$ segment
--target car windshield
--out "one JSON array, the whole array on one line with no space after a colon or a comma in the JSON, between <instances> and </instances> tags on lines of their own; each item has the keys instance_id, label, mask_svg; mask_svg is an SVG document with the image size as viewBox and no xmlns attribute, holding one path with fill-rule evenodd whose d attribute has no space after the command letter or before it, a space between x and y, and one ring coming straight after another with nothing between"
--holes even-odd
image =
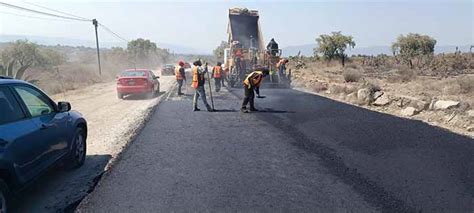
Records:
<instances>
[{"instance_id":1,"label":"car windshield","mask_svg":"<svg viewBox=\"0 0 474 213\"><path fill-rule=\"evenodd\" d=\"M123 77L141 77L146 76L146 71L125 71L120 75Z\"/></svg>"}]
</instances>

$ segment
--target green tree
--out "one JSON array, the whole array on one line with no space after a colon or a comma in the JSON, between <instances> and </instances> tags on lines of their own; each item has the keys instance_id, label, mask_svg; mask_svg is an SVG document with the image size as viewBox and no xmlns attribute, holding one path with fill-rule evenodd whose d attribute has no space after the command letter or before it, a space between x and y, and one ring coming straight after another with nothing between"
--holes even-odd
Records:
<instances>
[{"instance_id":1,"label":"green tree","mask_svg":"<svg viewBox=\"0 0 474 213\"><path fill-rule=\"evenodd\" d=\"M326 60L332 60L337 58L341 59L341 63L344 67L345 63L346 56L345 52L347 48L354 48L356 44L353 40L353 37L348 35L344 35L340 32L333 32L329 35L324 34L317 38L316 41L318 46L314 50L315 55L321 54Z\"/></svg>"},{"instance_id":2,"label":"green tree","mask_svg":"<svg viewBox=\"0 0 474 213\"><path fill-rule=\"evenodd\" d=\"M413 60L416 58L420 58L424 56L432 56L434 52L434 48L437 41L433 38L429 36L411 33L405 36L401 34L397 39L397 41L392 44L392 51L395 56L401 56L399 57L413 69Z\"/></svg>"},{"instance_id":3,"label":"green tree","mask_svg":"<svg viewBox=\"0 0 474 213\"><path fill-rule=\"evenodd\" d=\"M213 50L213 53L217 61L222 60L223 60L224 55L224 51L229 45L228 46L228 42L225 41L221 41L220 45L216 47L217 48Z\"/></svg>"},{"instance_id":4,"label":"green tree","mask_svg":"<svg viewBox=\"0 0 474 213\"><path fill-rule=\"evenodd\" d=\"M138 38L138 39L130 41L127 46L127 52L129 56L129 60L137 64L150 66L157 63L163 63L168 60L170 55L168 50L159 48L155 45L157 44L147 39Z\"/></svg>"},{"instance_id":5,"label":"green tree","mask_svg":"<svg viewBox=\"0 0 474 213\"><path fill-rule=\"evenodd\" d=\"M0 67L0 75L4 75L16 78L17 79L22 79L24 74L28 68L45 60L40 53L38 45L34 43L30 42L26 40L17 40L17 41L8 45L1 55L2 64ZM16 69L14 68L19 67Z\"/></svg>"}]
</instances>

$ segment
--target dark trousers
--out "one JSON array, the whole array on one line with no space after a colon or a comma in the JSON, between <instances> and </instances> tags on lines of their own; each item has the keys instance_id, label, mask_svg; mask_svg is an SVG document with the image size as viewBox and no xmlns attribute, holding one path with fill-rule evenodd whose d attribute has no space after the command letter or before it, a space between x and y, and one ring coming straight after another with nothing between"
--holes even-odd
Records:
<instances>
[{"instance_id":1,"label":"dark trousers","mask_svg":"<svg viewBox=\"0 0 474 213\"><path fill-rule=\"evenodd\" d=\"M218 92L220 91L221 87L221 82L222 82L221 78L214 78L215 86L215 91Z\"/></svg>"},{"instance_id":2,"label":"dark trousers","mask_svg":"<svg viewBox=\"0 0 474 213\"><path fill-rule=\"evenodd\" d=\"M244 97L242 105L242 108L246 108L247 104L251 105L250 106L250 109L255 109L254 104L255 93L254 92L254 88L252 87L248 88L250 87L244 85Z\"/></svg>"},{"instance_id":3,"label":"dark trousers","mask_svg":"<svg viewBox=\"0 0 474 213\"><path fill-rule=\"evenodd\" d=\"M182 94L182 90L183 80L177 80L178 86L178 94Z\"/></svg>"}]
</instances>

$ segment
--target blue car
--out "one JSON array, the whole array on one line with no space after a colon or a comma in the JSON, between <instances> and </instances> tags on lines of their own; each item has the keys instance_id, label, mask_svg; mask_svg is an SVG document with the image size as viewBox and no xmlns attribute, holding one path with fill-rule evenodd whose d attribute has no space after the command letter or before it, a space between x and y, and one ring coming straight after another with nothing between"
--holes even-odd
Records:
<instances>
[{"instance_id":1,"label":"blue car","mask_svg":"<svg viewBox=\"0 0 474 213\"><path fill-rule=\"evenodd\" d=\"M6 212L10 199L17 193L23 189L36 178L53 166L60 162L68 168L78 168L85 162L86 153L87 123L80 113L71 110L71 105L67 102L55 103L41 90L27 82L0 76L0 206L0 212Z\"/></svg>"}]
</instances>

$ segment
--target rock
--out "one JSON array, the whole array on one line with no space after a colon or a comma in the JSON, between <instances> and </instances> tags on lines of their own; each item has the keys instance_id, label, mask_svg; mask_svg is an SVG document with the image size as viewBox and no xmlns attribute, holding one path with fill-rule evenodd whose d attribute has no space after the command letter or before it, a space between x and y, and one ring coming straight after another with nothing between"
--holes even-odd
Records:
<instances>
[{"instance_id":1,"label":"rock","mask_svg":"<svg viewBox=\"0 0 474 213\"><path fill-rule=\"evenodd\" d=\"M402 110L401 109L401 114L405 116L412 116L418 113L417 109L413 107L408 107L406 108Z\"/></svg>"},{"instance_id":2,"label":"rock","mask_svg":"<svg viewBox=\"0 0 474 213\"><path fill-rule=\"evenodd\" d=\"M357 93L357 98L360 103L365 103L367 104L371 102L372 100L371 91L367 88L362 88L364 89L359 89Z\"/></svg>"},{"instance_id":3,"label":"rock","mask_svg":"<svg viewBox=\"0 0 474 213\"><path fill-rule=\"evenodd\" d=\"M357 93L355 92L352 93L347 95L345 100L351 103L356 103L358 99Z\"/></svg>"},{"instance_id":4,"label":"rock","mask_svg":"<svg viewBox=\"0 0 474 213\"><path fill-rule=\"evenodd\" d=\"M391 101L390 98L387 94L385 94L381 95L381 96L377 98L373 104L373 105L378 106L384 106L390 104Z\"/></svg>"},{"instance_id":5,"label":"rock","mask_svg":"<svg viewBox=\"0 0 474 213\"><path fill-rule=\"evenodd\" d=\"M469 110L468 112L467 110L467 114L469 117L473 117L474 119L474 110Z\"/></svg>"},{"instance_id":6,"label":"rock","mask_svg":"<svg viewBox=\"0 0 474 213\"><path fill-rule=\"evenodd\" d=\"M402 107L404 107L408 105L409 103L410 105L411 100L403 97L401 97L398 102L397 105L397 106Z\"/></svg>"},{"instance_id":7,"label":"rock","mask_svg":"<svg viewBox=\"0 0 474 213\"><path fill-rule=\"evenodd\" d=\"M418 100L414 100L416 101L411 101L410 106L411 106L417 109L417 111L422 111L428 108L429 107L429 103L424 101Z\"/></svg>"},{"instance_id":8,"label":"rock","mask_svg":"<svg viewBox=\"0 0 474 213\"><path fill-rule=\"evenodd\" d=\"M467 127L467 131L470 132L474 132L474 125L470 125L472 126Z\"/></svg>"},{"instance_id":9,"label":"rock","mask_svg":"<svg viewBox=\"0 0 474 213\"><path fill-rule=\"evenodd\" d=\"M384 92L378 91L374 93L373 96L373 100L376 100L384 94Z\"/></svg>"},{"instance_id":10,"label":"rock","mask_svg":"<svg viewBox=\"0 0 474 213\"><path fill-rule=\"evenodd\" d=\"M456 101L451 101L439 100L434 103L433 109L438 110L445 110L455 108L459 106L460 104L460 102Z\"/></svg>"}]
</instances>

